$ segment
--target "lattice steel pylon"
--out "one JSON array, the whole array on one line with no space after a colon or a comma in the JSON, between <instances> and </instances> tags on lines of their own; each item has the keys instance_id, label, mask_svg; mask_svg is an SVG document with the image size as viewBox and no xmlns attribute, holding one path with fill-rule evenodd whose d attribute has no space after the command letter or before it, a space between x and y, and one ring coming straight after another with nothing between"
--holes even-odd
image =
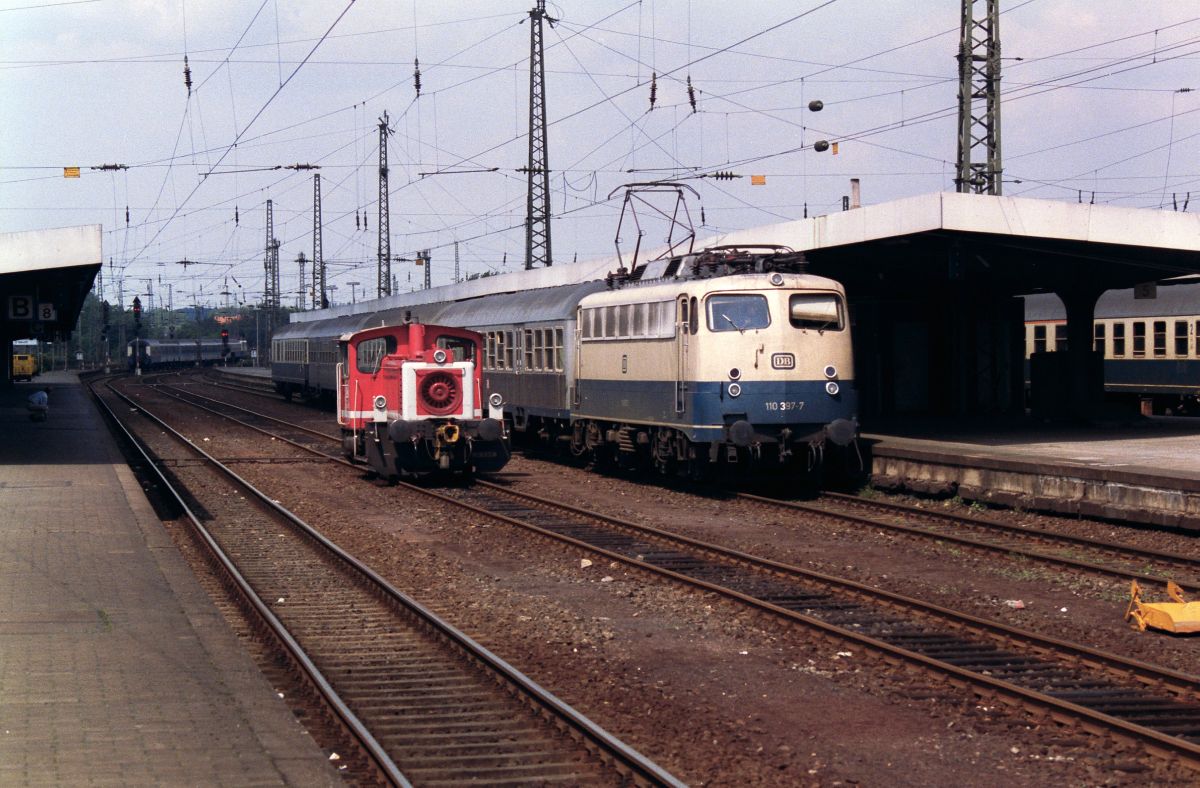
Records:
<instances>
[{"instance_id":1,"label":"lattice steel pylon","mask_svg":"<svg viewBox=\"0 0 1200 788\"><path fill-rule=\"evenodd\" d=\"M322 309L328 307L328 302L326 284L326 269L323 257L321 191L320 174L314 174L313 241L313 258L312 281L313 309Z\"/></svg>"},{"instance_id":2,"label":"lattice steel pylon","mask_svg":"<svg viewBox=\"0 0 1200 788\"><path fill-rule=\"evenodd\" d=\"M265 260L264 307L271 314L280 307L280 281L278 253L280 245L273 232L273 200L266 200L266 237Z\"/></svg>"},{"instance_id":3,"label":"lattice steel pylon","mask_svg":"<svg viewBox=\"0 0 1200 788\"><path fill-rule=\"evenodd\" d=\"M549 172L544 77L544 54L542 28L543 18L553 26L555 20L545 13L545 0L537 0L537 5L530 11L531 33L529 106L529 133L527 175L526 259L524 268L531 269L537 264L547 267L552 265L550 211Z\"/></svg>"},{"instance_id":4,"label":"lattice steel pylon","mask_svg":"<svg viewBox=\"0 0 1200 788\"><path fill-rule=\"evenodd\" d=\"M959 68L958 159L955 182L958 192L1000 195L1002 180L1000 117L1000 89L1001 69L999 23L999 0L962 0L962 13L958 59ZM976 18L976 9L983 6L982 18Z\"/></svg>"},{"instance_id":5,"label":"lattice steel pylon","mask_svg":"<svg viewBox=\"0 0 1200 788\"><path fill-rule=\"evenodd\" d=\"M392 133L388 126L389 116L385 110L379 122L379 165L378 232L377 297L381 298L391 294L391 277L390 234L388 180L387 137Z\"/></svg>"}]
</instances>

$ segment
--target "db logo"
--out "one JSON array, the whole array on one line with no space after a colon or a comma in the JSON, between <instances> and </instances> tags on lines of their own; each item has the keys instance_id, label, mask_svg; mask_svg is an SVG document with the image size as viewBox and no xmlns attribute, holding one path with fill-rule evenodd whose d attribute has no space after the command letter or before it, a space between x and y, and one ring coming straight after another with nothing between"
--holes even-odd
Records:
<instances>
[{"instance_id":1,"label":"db logo","mask_svg":"<svg viewBox=\"0 0 1200 788\"><path fill-rule=\"evenodd\" d=\"M786 370L795 368L795 356L791 353L774 353L771 358L771 364L774 369Z\"/></svg>"}]
</instances>

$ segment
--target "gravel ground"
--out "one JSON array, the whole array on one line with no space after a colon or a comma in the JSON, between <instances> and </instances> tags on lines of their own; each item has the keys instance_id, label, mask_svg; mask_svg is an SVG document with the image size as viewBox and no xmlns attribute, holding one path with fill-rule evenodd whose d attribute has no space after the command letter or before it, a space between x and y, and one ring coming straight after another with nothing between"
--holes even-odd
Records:
<instances>
[{"instance_id":1,"label":"gravel ground","mask_svg":"<svg viewBox=\"0 0 1200 788\"><path fill-rule=\"evenodd\" d=\"M582 552L459 512L405 490L381 485L342 467L311 465L244 465L238 470L394 583L440 613L600 723L692 784L1099 785L1194 783L1194 776L1145 760L1136 750L998 708L994 700L952 690L929 677L895 667L719 598L683 589ZM1124 585L1007 562L938 544L870 531L830 528L714 498L587 472L579 468L516 457L500 479L514 487L842 576L1195 673L1197 640L1131 632L1122 621ZM213 451L225 456L285 456L293 450L178 407L173 411ZM1118 538L1180 551L1194 550L1194 540L1022 513L1028 523L1062 530L1103 528ZM331 414L224 391L215 395L266 412L330 423ZM1021 598L1027 606L1018 612L1003 602Z\"/></svg>"}]
</instances>

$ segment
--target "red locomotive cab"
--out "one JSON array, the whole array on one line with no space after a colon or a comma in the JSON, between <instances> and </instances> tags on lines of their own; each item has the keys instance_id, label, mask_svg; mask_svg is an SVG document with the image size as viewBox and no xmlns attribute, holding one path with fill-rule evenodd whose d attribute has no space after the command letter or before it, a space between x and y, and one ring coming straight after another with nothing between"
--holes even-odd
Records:
<instances>
[{"instance_id":1,"label":"red locomotive cab","mask_svg":"<svg viewBox=\"0 0 1200 788\"><path fill-rule=\"evenodd\" d=\"M343 429L345 456L365 462L382 475L392 477L407 472L417 473L441 470L498 470L509 458L498 411L485 418L482 413L480 355L482 336L466 330L416 324L366 329L339 340L338 389L338 420Z\"/></svg>"}]
</instances>

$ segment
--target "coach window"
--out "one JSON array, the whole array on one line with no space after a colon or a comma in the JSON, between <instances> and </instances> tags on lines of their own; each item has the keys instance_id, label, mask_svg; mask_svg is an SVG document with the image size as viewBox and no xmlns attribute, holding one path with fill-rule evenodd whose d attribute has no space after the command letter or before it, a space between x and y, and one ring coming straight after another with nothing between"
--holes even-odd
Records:
<instances>
[{"instance_id":1,"label":"coach window","mask_svg":"<svg viewBox=\"0 0 1200 788\"><path fill-rule=\"evenodd\" d=\"M1122 322L1117 322L1112 324L1112 344L1113 342L1112 353L1113 357L1124 357L1126 352L1126 344L1125 340L1126 332L1126 325Z\"/></svg>"},{"instance_id":2,"label":"coach window","mask_svg":"<svg viewBox=\"0 0 1200 788\"><path fill-rule=\"evenodd\" d=\"M1047 333L1045 324L1039 324L1034 326L1033 333L1034 337L1033 344L1033 352L1038 353L1046 352L1047 348Z\"/></svg>"},{"instance_id":3,"label":"coach window","mask_svg":"<svg viewBox=\"0 0 1200 788\"><path fill-rule=\"evenodd\" d=\"M1200 357L1200 320L1196 320L1195 324L1194 341L1195 339L1194 354Z\"/></svg>"},{"instance_id":4,"label":"coach window","mask_svg":"<svg viewBox=\"0 0 1200 788\"><path fill-rule=\"evenodd\" d=\"M1174 354L1178 357L1186 357L1188 354L1188 323L1185 321L1175 321L1174 326Z\"/></svg>"},{"instance_id":5,"label":"coach window","mask_svg":"<svg viewBox=\"0 0 1200 788\"><path fill-rule=\"evenodd\" d=\"M1054 348L1056 352L1064 352L1068 350L1067 333L1067 326L1064 324L1056 324L1054 331L1055 346Z\"/></svg>"},{"instance_id":6,"label":"coach window","mask_svg":"<svg viewBox=\"0 0 1200 788\"><path fill-rule=\"evenodd\" d=\"M1135 321L1132 325L1132 338L1133 342L1132 353L1133 357L1144 357L1146 352L1146 323L1143 321Z\"/></svg>"},{"instance_id":7,"label":"coach window","mask_svg":"<svg viewBox=\"0 0 1200 788\"><path fill-rule=\"evenodd\" d=\"M565 367L564 356L564 330L561 326L554 329L555 342L554 367L555 371L563 371Z\"/></svg>"},{"instance_id":8,"label":"coach window","mask_svg":"<svg viewBox=\"0 0 1200 788\"><path fill-rule=\"evenodd\" d=\"M515 353L515 341L517 334L511 331L506 331L504 334L505 343L504 352L504 360L505 368L511 370L516 368L515 361L516 360Z\"/></svg>"},{"instance_id":9,"label":"coach window","mask_svg":"<svg viewBox=\"0 0 1200 788\"><path fill-rule=\"evenodd\" d=\"M1105 338L1105 331L1106 327L1104 323L1097 322L1094 326L1094 340L1093 347L1094 351L1102 355L1106 355Z\"/></svg>"},{"instance_id":10,"label":"coach window","mask_svg":"<svg viewBox=\"0 0 1200 788\"><path fill-rule=\"evenodd\" d=\"M840 331L845 327L841 300L837 295L830 293L802 293L789 296L789 321L793 327L802 329L831 330Z\"/></svg>"},{"instance_id":11,"label":"coach window","mask_svg":"<svg viewBox=\"0 0 1200 788\"><path fill-rule=\"evenodd\" d=\"M1167 321L1153 321L1153 349L1155 357L1165 357L1167 353Z\"/></svg>"},{"instance_id":12,"label":"coach window","mask_svg":"<svg viewBox=\"0 0 1200 788\"><path fill-rule=\"evenodd\" d=\"M523 334L524 343L523 350L523 360L524 368L526 371L535 369L534 355L534 331L531 329L524 329Z\"/></svg>"}]
</instances>

